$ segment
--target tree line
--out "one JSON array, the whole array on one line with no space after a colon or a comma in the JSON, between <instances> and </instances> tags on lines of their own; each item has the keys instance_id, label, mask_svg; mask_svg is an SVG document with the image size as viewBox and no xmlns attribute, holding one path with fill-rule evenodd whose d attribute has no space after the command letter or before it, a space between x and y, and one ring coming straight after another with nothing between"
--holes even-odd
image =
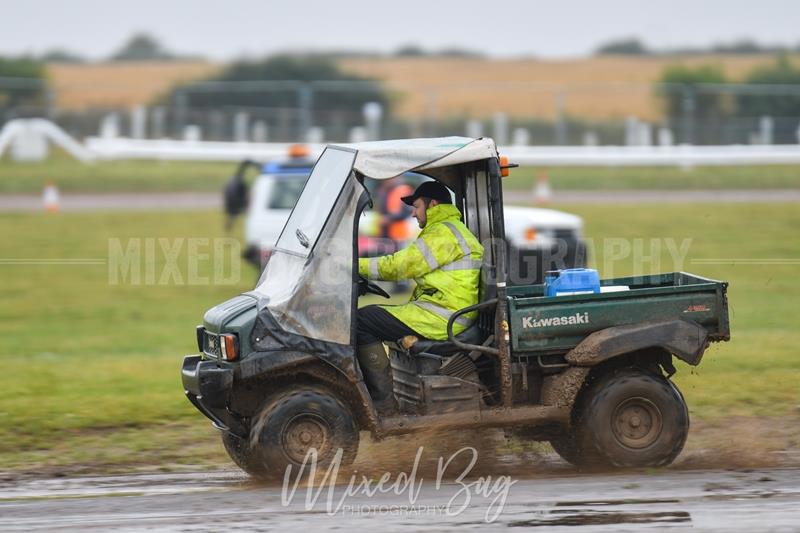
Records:
<instances>
[{"instance_id":1,"label":"tree line","mask_svg":"<svg viewBox=\"0 0 800 533\"><path fill-rule=\"evenodd\" d=\"M612 40L597 47L593 54L597 56L612 56L616 55L639 56L681 56L704 55L771 55L800 52L800 43L794 46L782 45L766 45L750 39L744 39L726 43L718 43L705 47L681 47L665 49L658 49L650 47L640 39L633 37Z\"/></svg>"}]
</instances>

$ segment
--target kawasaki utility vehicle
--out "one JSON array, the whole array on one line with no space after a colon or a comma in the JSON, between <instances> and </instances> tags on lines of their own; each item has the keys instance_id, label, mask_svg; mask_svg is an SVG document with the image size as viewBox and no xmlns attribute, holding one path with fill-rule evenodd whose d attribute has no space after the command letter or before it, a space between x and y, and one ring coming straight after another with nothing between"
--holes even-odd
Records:
<instances>
[{"instance_id":1,"label":"kawasaki utility vehicle","mask_svg":"<svg viewBox=\"0 0 800 533\"><path fill-rule=\"evenodd\" d=\"M186 356L181 370L186 397L221 431L223 443L234 462L252 475L282 475L286 465L302 463L310 449L315 448L323 465L343 449L343 463L355 459L361 431L369 431L374 439L420 431L491 427L505 428L529 439L548 440L563 458L576 465L599 464L621 466L667 465L679 454L687 436L689 420L684 398L669 378L675 371L673 357L697 366L710 341L729 340L726 284L685 273L602 280L600 292L548 296L545 285L513 285L508 281L503 209L501 178L507 171L492 140L454 137L328 146L316 163L256 288L210 309L196 332L200 355ZM358 222L371 201L364 181L388 179L408 171L420 172L447 185L454 193L466 224L485 246L479 304L455 312L449 319L450 340L436 341L406 337L389 346L395 396L401 413L382 418L377 414L355 357L355 320L359 296L370 293L386 296L381 288L357 275ZM477 308L480 317L466 330L453 337L452 325Z\"/></svg>"}]
</instances>

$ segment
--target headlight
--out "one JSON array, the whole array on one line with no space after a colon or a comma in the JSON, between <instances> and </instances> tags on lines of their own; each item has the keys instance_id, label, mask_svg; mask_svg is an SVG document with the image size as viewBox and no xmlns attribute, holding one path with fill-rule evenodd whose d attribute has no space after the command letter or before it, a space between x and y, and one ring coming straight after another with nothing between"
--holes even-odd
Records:
<instances>
[{"instance_id":1,"label":"headlight","mask_svg":"<svg viewBox=\"0 0 800 533\"><path fill-rule=\"evenodd\" d=\"M222 358L229 361L235 361L238 357L239 345L238 340L238 336L234 334L223 334L218 337L221 349Z\"/></svg>"},{"instance_id":2,"label":"headlight","mask_svg":"<svg viewBox=\"0 0 800 533\"><path fill-rule=\"evenodd\" d=\"M233 361L238 359L239 353L239 343L237 334L215 334L204 330L202 351L207 355L218 359L222 359L228 361Z\"/></svg>"}]
</instances>

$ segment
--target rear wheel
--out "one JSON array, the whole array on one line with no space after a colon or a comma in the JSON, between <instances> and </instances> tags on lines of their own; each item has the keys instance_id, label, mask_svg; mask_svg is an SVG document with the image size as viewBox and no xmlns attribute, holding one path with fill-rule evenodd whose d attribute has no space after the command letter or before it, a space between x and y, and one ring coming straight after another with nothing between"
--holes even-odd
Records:
<instances>
[{"instance_id":1,"label":"rear wheel","mask_svg":"<svg viewBox=\"0 0 800 533\"><path fill-rule=\"evenodd\" d=\"M309 465L315 449L317 467L324 468L337 459L342 466L352 464L357 452L359 439L358 428L351 410L330 391L319 388L307 388L302 390L289 391L275 397L264 406L253 424L249 445L262 470L254 475L265 475L271 477L281 477L289 465L300 467L305 461Z\"/></svg>"},{"instance_id":2,"label":"rear wheel","mask_svg":"<svg viewBox=\"0 0 800 533\"><path fill-rule=\"evenodd\" d=\"M628 367L598 379L587 391L581 402L581 409L576 426L575 449L581 456L578 460L581 465L596 462L621 467L663 466L671 463L681 451L688 435L689 421L688 410L681 394L671 382L662 376Z\"/></svg>"}]
</instances>

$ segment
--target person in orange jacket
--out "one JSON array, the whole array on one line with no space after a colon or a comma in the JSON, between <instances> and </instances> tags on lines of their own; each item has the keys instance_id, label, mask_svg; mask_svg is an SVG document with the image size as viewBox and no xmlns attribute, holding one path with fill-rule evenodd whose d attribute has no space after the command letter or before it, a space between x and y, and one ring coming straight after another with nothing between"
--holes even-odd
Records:
<instances>
[{"instance_id":1,"label":"person in orange jacket","mask_svg":"<svg viewBox=\"0 0 800 533\"><path fill-rule=\"evenodd\" d=\"M412 210L410 206L403 202L403 198L412 194L413 190L409 185L403 182L401 177L396 177L381 184L378 193L378 202L381 215L379 237L393 241L397 250L404 242L410 238L411 234L407 220L410 216Z\"/></svg>"}]
</instances>

